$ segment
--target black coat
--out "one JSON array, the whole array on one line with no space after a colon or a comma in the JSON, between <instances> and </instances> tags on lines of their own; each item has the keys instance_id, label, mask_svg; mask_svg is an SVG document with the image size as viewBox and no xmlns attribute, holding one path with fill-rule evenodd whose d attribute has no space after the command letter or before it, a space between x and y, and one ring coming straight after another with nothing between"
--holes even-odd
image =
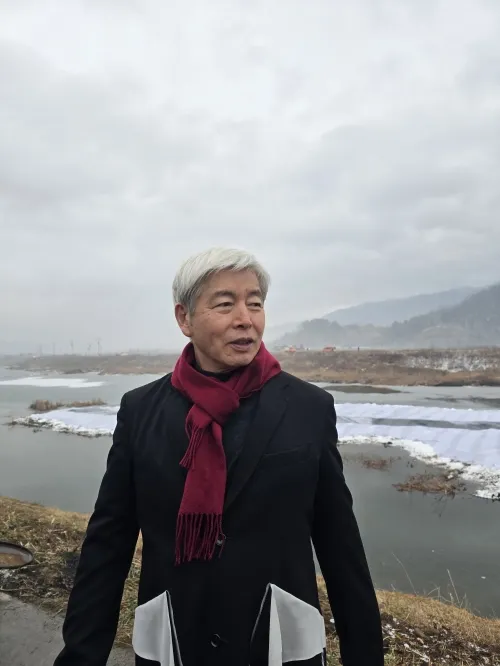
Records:
<instances>
[{"instance_id":1,"label":"black coat","mask_svg":"<svg viewBox=\"0 0 500 666\"><path fill-rule=\"evenodd\" d=\"M114 639L124 582L129 568L140 529L144 540L138 603L142 604L169 590L184 666L243 666L267 664L265 643L255 642L250 654L250 638L268 582L319 608L312 540L325 581L339 637L344 666L383 666L380 615L337 446L336 416L332 397L326 392L283 372L264 385L253 407L242 404L243 427L237 411L225 428L245 436L228 475L223 524L226 541L219 558L174 566L175 529L186 473L179 465L188 444L184 423L190 403L171 386L170 375L125 394L122 400L106 470L85 539L63 629L65 645L54 666L105 666ZM138 658L137 664L154 664Z\"/></svg>"}]
</instances>

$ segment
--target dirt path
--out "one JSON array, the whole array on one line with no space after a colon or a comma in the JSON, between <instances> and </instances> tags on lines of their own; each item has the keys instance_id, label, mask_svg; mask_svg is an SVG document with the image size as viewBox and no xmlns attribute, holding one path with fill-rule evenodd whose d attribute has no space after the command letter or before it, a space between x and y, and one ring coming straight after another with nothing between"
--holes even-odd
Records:
<instances>
[{"instance_id":1,"label":"dirt path","mask_svg":"<svg viewBox=\"0 0 500 666\"><path fill-rule=\"evenodd\" d=\"M0 664L20 666L52 666L55 658L63 646L61 633L62 618L52 616L41 610L0 593ZM133 666L135 662L132 650L122 649L114 649L108 662L109 666Z\"/></svg>"}]
</instances>

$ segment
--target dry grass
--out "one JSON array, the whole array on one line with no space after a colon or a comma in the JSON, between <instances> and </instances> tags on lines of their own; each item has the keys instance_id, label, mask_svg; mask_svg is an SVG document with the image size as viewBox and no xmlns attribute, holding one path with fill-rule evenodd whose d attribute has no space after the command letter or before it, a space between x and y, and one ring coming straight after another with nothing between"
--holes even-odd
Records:
<instances>
[{"instance_id":1,"label":"dry grass","mask_svg":"<svg viewBox=\"0 0 500 666\"><path fill-rule=\"evenodd\" d=\"M500 350L495 347L475 350L422 349L418 350L379 350L375 349L349 350L338 350L330 354L313 351L290 354L283 352L276 354L285 370L305 380L330 382L334 384L358 384L374 386L413 386L417 385L446 386L483 385L500 386ZM161 375L172 370L177 359L177 354L144 354L134 353L127 355L78 356L74 355L10 359L11 367L36 372L54 371L65 373L80 373L97 372L101 374L154 374ZM480 359L485 369L454 372L438 369L456 354L472 359Z\"/></svg>"},{"instance_id":2,"label":"dry grass","mask_svg":"<svg viewBox=\"0 0 500 666\"><path fill-rule=\"evenodd\" d=\"M372 456L365 454L348 454L343 456L344 462L358 462L367 469L383 471L388 471L392 466L395 461L401 459L398 457L383 458L378 456Z\"/></svg>"},{"instance_id":3,"label":"dry grass","mask_svg":"<svg viewBox=\"0 0 500 666\"><path fill-rule=\"evenodd\" d=\"M466 486L463 480L456 475L447 473L435 474L429 472L410 476L406 481L393 485L399 492L412 492L417 491L426 494L438 494L452 497L461 492L466 491Z\"/></svg>"},{"instance_id":4,"label":"dry grass","mask_svg":"<svg viewBox=\"0 0 500 666\"><path fill-rule=\"evenodd\" d=\"M428 598L382 591L378 595L382 614L384 635L387 651L386 666L415 666L425 664L433 666L496 666L500 665L500 621L479 618L460 608ZM0 573L0 590L26 601L34 602L55 613L64 612L71 587L79 552L88 520L88 515L67 512L0 497L0 538L21 544L31 549L35 556L34 564L21 569ZM130 645L133 619L136 603L140 567L141 547L139 543L129 576L126 582L117 637L117 644ZM338 644L334 628L328 621L331 616L323 580L318 577L318 586L328 629L329 665L338 664Z\"/></svg>"},{"instance_id":5,"label":"dry grass","mask_svg":"<svg viewBox=\"0 0 500 666\"><path fill-rule=\"evenodd\" d=\"M277 354L283 369L306 380L353 385L351 384L397 386L414 386L419 385L442 386L486 385L500 386L500 351L495 348L477 350L469 350L469 354L479 356L487 361L488 369L480 370L452 372L439 369L440 362L450 354L450 350L346 350L339 350L330 354L312 351L293 354L282 352ZM421 366L414 363L415 359L422 362Z\"/></svg>"},{"instance_id":6,"label":"dry grass","mask_svg":"<svg viewBox=\"0 0 500 666\"><path fill-rule=\"evenodd\" d=\"M361 456L361 461L362 465L366 468L375 470L386 471L391 467L396 458L381 458L365 456Z\"/></svg>"},{"instance_id":7,"label":"dry grass","mask_svg":"<svg viewBox=\"0 0 500 666\"><path fill-rule=\"evenodd\" d=\"M172 370L179 354L139 353L131 353L126 355L116 354L92 355L54 355L35 357L19 357L9 360L10 367L34 372L42 372L53 371L66 374L98 373L103 375L110 374L155 374L162 375Z\"/></svg>"},{"instance_id":8,"label":"dry grass","mask_svg":"<svg viewBox=\"0 0 500 666\"><path fill-rule=\"evenodd\" d=\"M48 400L38 399L31 403L29 408L33 411L41 413L51 411L62 408L82 408L94 406L102 406L106 404L105 402L98 398L85 401L63 402L52 402Z\"/></svg>"},{"instance_id":9,"label":"dry grass","mask_svg":"<svg viewBox=\"0 0 500 666\"><path fill-rule=\"evenodd\" d=\"M56 614L64 611L72 584L89 516L85 514L68 512L7 498L0 497L0 539L21 544L34 552L34 563L27 567L5 573L0 572L0 591L11 594L24 601L33 602ZM140 569L141 543L139 541L134 560L125 587L117 636L117 643L130 645L133 616L135 610Z\"/></svg>"},{"instance_id":10,"label":"dry grass","mask_svg":"<svg viewBox=\"0 0 500 666\"><path fill-rule=\"evenodd\" d=\"M378 591L377 595L381 611L386 655L386 666L415 666L425 664L433 666L444 665L462 666L483 665L496 666L500 665L500 621L477 617L466 610L431 598L386 591ZM318 583L322 605L327 623L327 637L329 656L329 665L337 664L339 655L336 633L329 621L331 617L324 582L320 577Z\"/></svg>"}]
</instances>

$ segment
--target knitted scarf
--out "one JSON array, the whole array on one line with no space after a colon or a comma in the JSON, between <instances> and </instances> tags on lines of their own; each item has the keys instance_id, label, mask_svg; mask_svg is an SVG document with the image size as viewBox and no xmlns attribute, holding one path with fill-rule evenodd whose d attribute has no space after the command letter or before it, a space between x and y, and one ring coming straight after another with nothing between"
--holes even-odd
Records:
<instances>
[{"instance_id":1,"label":"knitted scarf","mask_svg":"<svg viewBox=\"0 0 500 666\"><path fill-rule=\"evenodd\" d=\"M227 475L225 455L222 442L222 428L230 415L239 407L240 400L261 389L265 383L281 371L279 363L267 350L263 343L253 361L223 382L199 372L194 368L195 358L193 344L189 343L183 351L175 366L172 377L172 385L193 403L188 413L185 424L189 445L180 465L188 469L183 495L177 520L176 541L176 564L196 559L209 560L213 558L218 540L222 535L222 517Z\"/></svg>"}]
</instances>

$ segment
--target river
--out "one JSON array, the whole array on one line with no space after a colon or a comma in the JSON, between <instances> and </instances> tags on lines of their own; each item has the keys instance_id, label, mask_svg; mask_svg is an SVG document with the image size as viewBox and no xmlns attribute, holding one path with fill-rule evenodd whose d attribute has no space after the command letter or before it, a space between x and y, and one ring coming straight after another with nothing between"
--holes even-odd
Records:
<instances>
[{"instance_id":1,"label":"river","mask_svg":"<svg viewBox=\"0 0 500 666\"><path fill-rule=\"evenodd\" d=\"M405 480L409 475L432 469L399 448L343 443L340 448L345 461L346 478L354 496L355 509L376 587L457 598L481 614L500 616L500 539L499 518L500 504L473 497L473 485L452 500L429 495L401 493L394 488L395 483ZM71 377L48 375L38 382L26 373L0 368L0 494L72 511L91 512L111 441L109 437L82 437L44 429L33 432L30 428L8 425L9 420L29 414L28 405L38 398L63 402L99 398L115 406L125 391L155 379L151 376L114 376L82 375ZM500 389L475 387L439 388L416 387L399 389L394 393L365 393L366 389L342 389L333 391L341 413L342 406L370 403L385 405L430 406L448 408L491 409L500 399ZM366 469L359 460L359 453L397 458L386 470Z\"/></svg>"}]
</instances>

